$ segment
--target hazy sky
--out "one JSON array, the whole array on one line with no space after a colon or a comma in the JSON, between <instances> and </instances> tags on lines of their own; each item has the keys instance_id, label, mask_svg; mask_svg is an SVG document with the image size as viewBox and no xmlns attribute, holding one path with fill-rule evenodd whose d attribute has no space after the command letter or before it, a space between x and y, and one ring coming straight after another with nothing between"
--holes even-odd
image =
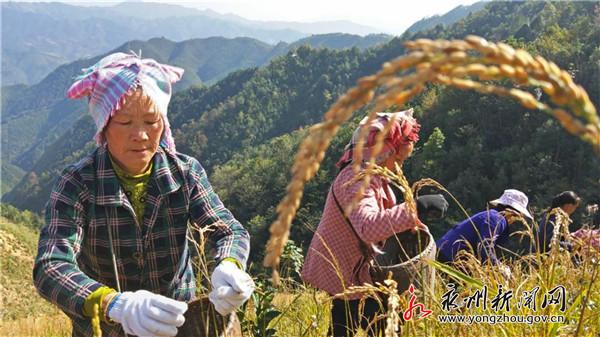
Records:
<instances>
[{"instance_id":1,"label":"hazy sky","mask_svg":"<svg viewBox=\"0 0 600 337\"><path fill-rule=\"evenodd\" d=\"M389 33L400 34L413 23L424 17L432 16L436 14L443 14L459 5L469 5L477 0L292 0L235 0L203 1L174 1L162 1L202 9L209 8L223 14L230 13L236 14L249 19L258 20L275 20L308 22L326 20L347 20L377 28ZM117 3L113 0L109 1L61 1L72 3L87 4L100 2L105 3Z\"/></svg>"},{"instance_id":2,"label":"hazy sky","mask_svg":"<svg viewBox=\"0 0 600 337\"><path fill-rule=\"evenodd\" d=\"M250 19L263 20L305 21L336 20L347 20L381 29L391 33L400 34L413 23L424 17L445 13L459 5L469 5L477 0L341 0L302 0L298 1L280 0L221 0L223 1L199 2L194 6L198 8L210 8L222 13L230 12Z\"/></svg>"}]
</instances>

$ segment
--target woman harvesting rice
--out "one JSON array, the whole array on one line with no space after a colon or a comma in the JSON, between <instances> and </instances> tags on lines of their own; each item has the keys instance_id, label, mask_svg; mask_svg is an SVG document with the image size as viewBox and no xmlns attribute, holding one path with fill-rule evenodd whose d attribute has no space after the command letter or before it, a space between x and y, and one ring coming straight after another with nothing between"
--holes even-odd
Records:
<instances>
[{"instance_id":1,"label":"woman harvesting rice","mask_svg":"<svg viewBox=\"0 0 600 337\"><path fill-rule=\"evenodd\" d=\"M500 261L496 254L496 248L504 245L511 240L509 226L522 221L526 218L531 221L532 217L528 209L528 197L521 191L514 189L506 189L500 198L490 201L489 208L475 214L455 225L437 241L438 253L438 260L442 262L455 262L461 259L461 252L470 251L482 262L488 262L499 266L504 277L509 278L511 274L510 269Z\"/></svg>"},{"instance_id":2,"label":"woman harvesting rice","mask_svg":"<svg viewBox=\"0 0 600 337\"><path fill-rule=\"evenodd\" d=\"M172 85L182 77L183 69L161 64L151 59L142 59L133 54L118 53L107 56L85 71L68 90L68 98L88 97L88 107L97 127L95 136L98 146L93 153L65 169L57 180L46 207L46 223L40 233L39 248L33 272L34 282L40 294L65 312L72 319L74 336L91 336L94 308L98 308L104 335L174 336L183 323L188 301L194 298L196 285L187 238L188 222L201 228L211 226L210 237L215 243L217 265L212 275L212 291L209 296L216 309L223 315L231 312L249 298L254 288L252 278L243 271L249 252L249 237L247 232L223 205L209 183L205 171L196 159L176 152L167 115Z\"/></svg>"},{"instance_id":3,"label":"woman harvesting rice","mask_svg":"<svg viewBox=\"0 0 600 337\"><path fill-rule=\"evenodd\" d=\"M366 162L371 159L376 138L389 123L393 123L386 137L382 151L375 159L376 163L394 171L396 164L402 164L411 154L418 137L420 126L412 116L412 110L393 113L380 113L369 125L365 125L366 119L361 122L337 165L340 170L334 181L328 194L321 219L308 251L302 273L302 278L311 285L325 291L332 296L341 293L348 287L372 282L369 270L369 264L374 252L373 246L382 246L383 241L396 233L412 229L427 229L405 203L398 204L388 181L380 176L373 176L355 208L346 216L343 211L352 201L362 183L354 180L357 175L351 165L354 160L354 148L360 140L359 136L362 126L369 129L368 137L364 145L363 157ZM374 325L368 326L380 311L379 305L375 299L369 298L365 300L363 314L359 313L359 307L361 294L351 294L342 299L334 299L332 309L332 324L329 335L336 336L352 336L359 326L368 330L368 335L372 336L384 329L384 320L380 320ZM439 208L447 207L447 202L440 196ZM364 163L360 169L366 169Z\"/></svg>"}]
</instances>

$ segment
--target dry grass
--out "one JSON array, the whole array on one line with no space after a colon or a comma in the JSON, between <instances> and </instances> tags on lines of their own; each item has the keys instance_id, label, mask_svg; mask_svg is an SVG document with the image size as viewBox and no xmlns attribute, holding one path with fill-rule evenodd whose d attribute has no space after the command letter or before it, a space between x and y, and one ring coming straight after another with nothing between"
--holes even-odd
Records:
<instances>
[{"instance_id":1,"label":"dry grass","mask_svg":"<svg viewBox=\"0 0 600 337\"><path fill-rule=\"evenodd\" d=\"M432 289L416 289L417 300L433 311L433 315L421 320L416 319L420 311L414 312L413 319L400 325L400 332L391 331L381 332L381 336L413 336L417 337L440 336L488 336L493 337L516 336L600 336L600 269L598 263L600 254L583 256L578 264L574 264L574 255L567 251L556 251L546 255L533 254L512 262L505 262L513 270L510 279L503 278L496 266L480 263L473 255L465 254L465 261L454 267L431 262L438 272ZM283 313L272 325L278 332L277 336L313 336L325 337L329 320L330 300L326 294L313 289L296 285L293 290L282 281L285 291L277 294L275 304ZM504 315L556 315L565 317L566 323L547 323L523 324L512 323L496 324L481 323L477 324L441 323L438 319L439 315L449 314L456 315ZM465 298L486 285L488 289L487 309L462 307L446 313L442 307L442 297L448 291L447 284L451 281L456 283L460 298ZM544 293L558 285L563 285L567 292L566 310L562 313L557 306L551 306L541 309ZM389 305L386 316L381 319L392 321L400 317L409 306L409 295L406 291L393 301L393 307ZM510 303L510 311L502 310L495 311L491 307L491 301L498 291L499 285L506 291L512 290L514 295ZM529 291L540 286L537 298L537 310L533 311L525 307L516 307L523 291ZM392 285L365 285L346 289L347 293L361 292L365 295L378 293L391 294ZM434 294L426 297L425 293ZM364 336L362 331L357 336Z\"/></svg>"},{"instance_id":2,"label":"dry grass","mask_svg":"<svg viewBox=\"0 0 600 337\"><path fill-rule=\"evenodd\" d=\"M57 337L66 337L71 336L71 323L68 317L57 310L53 310L55 314L45 314L0 322L0 336L34 336Z\"/></svg>"},{"instance_id":3,"label":"dry grass","mask_svg":"<svg viewBox=\"0 0 600 337\"><path fill-rule=\"evenodd\" d=\"M412 320L401 326L398 336L492 336L598 336L600 332L600 279L597 275L598 271L598 264L593 264L593 259L598 257L588 256L579 267L574 267L569 252L560 252L560 254L544 256L531 256L521 261L509 264L514 272L510 280L500 279L498 271L494 266L482 265L472 260L460 267L472 275L472 279L452 268L444 267L440 268L450 274L438 273L433 292L434 296L424 298L421 291L417 294L419 302L425 303L427 308L433 310L433 315L423 320ZM488 302L492 298L494 289L500 284L516 293L538 286L545 291L559 284L566 286L568 298L566 316L567 324L536 324L532 325L516 324L501 324L497 325L483 324L443 324L437 321L437 316L444 313L441 306L442 295L447 291L446 284L450 278L458 283L461 296L471 294L483 284L489 286ZM278 336L298 336L325 337L329 322L330 299L323 293L306 287L295 285L280 290L275 297L274 304L282 313L271 325L277 332ZM70 324L64 315L43 315L0 323L0 336L70 336ZM408 293L398 297L396 316L401 316L403 311L408 307ZM458 309L452 314L495 314L494 310L474 310ZM510 315L531 314L527 309L517 309L512 303ZM538 310L537 314L563 314L553 307L546 310ZM352 290L374 292L373 285ZM537 305L541 305L541 297ZM550 270L550 265L555 267Z\"/></svg>"},{"instance_id":4,"label":"dry grass","mask_svg":"<svg viewBox=\"0 0 600 337\"><path fill-rule=\"evenodd\" d=\"M283 314L274 320L271 326L278 331L278 336L302 336L311 337L326 336L330 320L329 316L330 308L329 298L326 294L314 290L302 288L295 289L277 293L273 302L274 306Z\"/></svg>"},{"instance_id":5,"label":"dry grass","mask_svg":"<svg viewBox=\"0 0 600 337\"><path fill-rule=\"evenodd\" d=\"M71 326L68 317L39 296L33 285L32 278L33 261L37 245L38 233L24 226L11 223L3 217L0 220L0 336L71 336Z\"/></svg>"}]
</instances>

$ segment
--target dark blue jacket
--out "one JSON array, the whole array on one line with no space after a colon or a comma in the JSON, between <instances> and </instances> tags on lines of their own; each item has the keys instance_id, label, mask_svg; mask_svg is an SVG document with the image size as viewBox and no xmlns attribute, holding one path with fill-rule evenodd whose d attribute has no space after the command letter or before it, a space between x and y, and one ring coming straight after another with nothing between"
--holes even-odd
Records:
<instances>
[{"instance_id":1,"label":"dark blue jacket","mask_svg":"<svg viewBox=\"0 0 600 337\"><path fill-rule=\"evenodd\" d=\"M478 213L456 225L441 238L436 242L438 249L438 260L445 262L454 261L458 252L462 250L472 248L481 261L485 261L489 258L492 263L497 264L498 260L494 252L495 245L502 244L508 240L509 236L508 225L505 218L497 211L492 209Z\"/></svg>"},{"instance_id":2,"label":"dark blue jacket","mask_svg":"<svg viewBox=\"0 0 600 337\"><path fill-rule=\"evenodd\" d=\"M556 216L553 214L548 217L548 212L544 212L538 222L539 228L536 232L535 230L536 243L539 251L542 253L548 252L550 249L551 239L552 239L554 227L556 223Z\"/></svg>"},{"instance_id":3,"label":"dark blue jacket","mask_svg":"<svg viewBox=\"0 0 600 337\"><path fill-rule=\"evenodd\" d=\"M557 224L556 214L551 214L548 216L549 211L545 211L538 222L538 228L534 228L535 230L536 248L537 246L540 253L546 253L550 251L551 247L551 242L553 235L554 228ZM559 246L570 251L571 251L572 247L572 243L566 240L566 239L560 231L559 242Z\"/></svg>"}]
</instances>

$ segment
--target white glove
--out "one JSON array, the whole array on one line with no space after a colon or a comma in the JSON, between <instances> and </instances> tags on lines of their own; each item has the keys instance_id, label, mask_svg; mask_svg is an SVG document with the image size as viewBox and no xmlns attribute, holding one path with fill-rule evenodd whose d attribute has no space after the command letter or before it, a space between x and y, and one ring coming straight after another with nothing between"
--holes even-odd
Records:
<instances>
[{"instance_id":1,"label":"white glove","mask_svg":"<svg viewBox=\"0 0 600 337\"><path fill-rule=\"evenodd\" d=\"M251 277L246 273L237 267L233 262L227 261L222 261L215 269L212 275L211 280L213 289L209 294L209 299L213 304L218 312L224 316L232 312L249 299L254 290L255 285Z\"/></svg>"},{"instance_id":2,"label":"white glove","mask_svg":"<svg viewBox=\"0 0 600 337\"><path fill-rule=\"evenodd\" d=\"M507 280L510 280L512 273L510 267L506 265L500 265L499 267L501 275Z\"/></svg>"},{"instance_id":3,"label":"white glove","mask_svg":"<svg viewBox=\"0 0 600 337\"><path fill-rule=\"evenodd\" d=\"M109 317L114 321L121 324L126 334L138 336L175 336L177 333L177 328L184 324L185 319L183 315L188 308L187 303L171 299L164 296L155 294L145 290L140 290L133 292L122 292L108 312Z\"/></svg>"}]
</instances>

